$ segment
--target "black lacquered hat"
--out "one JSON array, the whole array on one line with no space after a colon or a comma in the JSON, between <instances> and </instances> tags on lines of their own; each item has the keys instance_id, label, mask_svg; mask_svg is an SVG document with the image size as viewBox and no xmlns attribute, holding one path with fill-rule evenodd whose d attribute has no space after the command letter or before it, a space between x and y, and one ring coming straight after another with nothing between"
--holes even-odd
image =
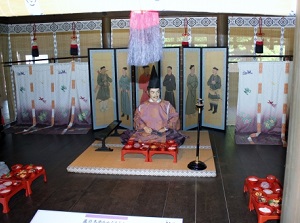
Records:
<instances>
[{"instance_id":1,"label":"black lacquered hat","mask_svg":"<svg viewBox=\"0 0 300 223\"><path fill-rule=\"evenodd\" d=\"M148 90L150 88L160 88L160 78L157 73L154 64L151 71L151 73L150 78L148 86Z\"/></svg>"}]
</instances>

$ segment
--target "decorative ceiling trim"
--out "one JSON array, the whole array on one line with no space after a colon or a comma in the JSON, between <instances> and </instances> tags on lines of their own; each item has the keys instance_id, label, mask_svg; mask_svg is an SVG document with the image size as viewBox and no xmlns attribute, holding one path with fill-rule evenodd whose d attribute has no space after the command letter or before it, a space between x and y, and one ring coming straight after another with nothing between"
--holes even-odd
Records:
<instances>
[{"instance_id":1,"label":"decorative ceiling trim","mask_svg":"<svg viewBox=\"0 0 300 223\"><path fill-rule=\"evenodd\" d=\"M295 27L296 21L296 17L260 17L263 18L262 19L262 26L265 27ZM230 17L228 18L229 22L229 27L257 27L259 24L259 17Z\"/></svg>"},{"instance_id":2,"label":"decorative ceiling trim","mask_svg":"<svg viewBox=\"0 0 300 223\"><path fill-rule=\"evenodd\" d=\"M72 25L73 21L68 21L70 22L63 22L43 23L36 23L36 32L39 33L45 33L50 32L48 33L59 32L72 32ZM101 30L102 28L102 20L91 20L89 21L79 21L75 22L76 26L76 30L81 31ZM8 27L8 32L11 34L21 34L28 33L32 32L32 28L33 29L31 24L14 24L12 25L7 25ZM3 31L7 31L7 27L6 29L4 26ZM1 25L0 27L0 34L1 32Z\"/></svg>"},{"instance_id":3,"label":"decorative ceiling trim","mask_svg":"<svg viewBox=\"0 0 300 223\"><path fill-rule=\"evenodd\" d=\"M68 32L72 32L72 20L67 22L40 23L36 23L36 32L39 33ZM296 17L292 16L290 17L262 17L262 23L263 27L288 27L292 28L295 27L296 21ZM0 34L21 34L28 33L32 32L32 24L0 24ZM258 26L259 17L229 17L228 19L229 27L254 27ZM192 28L195 27L217 27L217 17L188 17L188 26ZM76 30L81 31L102 30L102 20L91 20L87 21L76 21ZM185 17L177 17L173 18L160 18L160 28L180 28L184 27L184 21ZM111 19L111 29L129 29L129 19Z\"/></svg>"}]
</instances>

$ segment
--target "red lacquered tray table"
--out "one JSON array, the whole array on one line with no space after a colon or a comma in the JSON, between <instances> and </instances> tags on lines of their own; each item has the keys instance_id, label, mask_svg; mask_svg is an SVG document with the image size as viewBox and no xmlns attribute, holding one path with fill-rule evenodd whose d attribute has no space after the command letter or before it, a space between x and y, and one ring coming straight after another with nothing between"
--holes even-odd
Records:
<instances>
[{"instance_id":1,"label":"red lacquered tray table","mask_svg":"<svg viewBox=\"0 0 300 223\"><path fill-rule=\"evenodd\" d=\"M282 185L276 177L272 183L265 178L259 178L254 176L250 176L245 180L244 187L244 192L249 192L249 202L248 206L250 211L255 210L257 214L258 223L263 223L269 220L276 220L280 219L280 206L275 207L270 205L270 201L277 200L281 200L282 196ZM262 213L259 209L263 207L270 208L271 212L269 213ZM265 199L265 202L260 202L259 197Z\"/></svg>"},{"instance_id":2,"label":"red lacquered tray table","mask_svg":"<svg viewBox=\"0 0 300 223\"><path fill-rule=\"evenodd\" d=\"M7 213L11 210L10 209L8 205L9 201L13 195L14 196L17 193L23 189L26 190L26 186L22 182L18 180L4 179L0 179L0 184L2 187L2 189L0 191L0 203L2 204L3 208L3 213Z\"/></svg>"},{"instance_id":3,"label":"red lacquered tray table","mask_svg":"<svg viewBox=\"0 0 300 223\"><path fill-rule=\"evenodd\" d=\"M32 194L32 191L31 186L32 182L41 176L43 176L44 183L45 182L47 182L46 172L44 168L41 169L31 174L28 178L24 179L23 180L26 185L26 196L28 196Z\"/></svg>"},{"instance_id":4,"label":"red lacquered tray table","mask_svg":"<svg viewBox=\"0 0 300 223\"><path fill-rule=\"evenodd\" d=\"M24 166L20 164L17 164L11 167L12 171L10 173L6 174L1 177L0 181L2 185L7 185L11 183L7 183L12 181L11 185L7 186L8 193L2 194L1 193L2 190L0 190L0 203L3 205L3 213L8 213L10 209L9 210L8 203L10 199L10 198L22 189L25 189L25 195L28 196L32 194L31 183L39 177L42 176L44 177L44 182L47 182L46 172L44 168L42 166L28 165ZM2 188L5 190L6 188Z\"/></svg>"},{"instance_id":5,"label":"red lacquered tray table","mask_svg":"<svg viewBox=\"0 0 300 223\"><path fill-rule=\"evenodd\" d=\"M43 166L35 165L32 164L23 166L24 165L18 164L15 165L11 167L12 170L10 174L11 175L11 179L20 180L26 187L26 196L28 196L32 194L31 186L32 182L38 178L38 177L43 176L44 178L44 182L47 182L46 172Z\"/></svg>"},{"instance_id":6,"label":"red lacquered tray table","mask_svg":"<svg viewBox=\"0 0 300 223\"><path fill-rule=\"evenodd\" d=\"M130 147L127 145L126 145L122 148L121 153L121 161L125 161L124 155L125 156L127 154L143 154L145 157L145 162L148 162L148 148L144 149L145 148L138 148Z\"/></svg>"},{"instance_id":7,"label":"red lacquered tray table","mask_svg":"<svg viewBox=\"0 0 300 223\"><path fill-rule=\"evenodd\" d=\"M252 209L250 210L255 210L257 214L258 222L259 223L263 223L269 220L279 220L280 218L280 213L277 213L276 210L273 210L271 214L261 214L259 210L260 207L262 207L256 200L254 195L253 194L250 198L252 201Z\"/></svg>"},{"instance_id":8,"label":"red lacquered tray table","mask_svg":"<svg viewBox=\"0 0 300 223\"><path fill-rule=\"evenodd\" d=\"M169 155L173 156L173 163L177 163L177 159L178 149L176 146L176 149L171 150L167 149L159 149L155 150L149 149L149 162L152 162L152 156L156 154L162 154Z\"/></svg>"}]
</instances>

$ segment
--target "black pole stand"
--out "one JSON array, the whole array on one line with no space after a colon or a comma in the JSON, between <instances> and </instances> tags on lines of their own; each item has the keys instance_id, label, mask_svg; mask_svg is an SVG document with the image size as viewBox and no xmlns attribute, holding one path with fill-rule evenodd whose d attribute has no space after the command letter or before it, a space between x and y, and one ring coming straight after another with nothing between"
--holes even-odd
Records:
<instances>
[{"instance_id":1,"label":"black pole stand","mask_svg":"<svg viewBox=\"0 0 300 223\"><path fill-rule=\"evenodd\" d=\"M196 106L198 109L198 119L197 136L197 141L196 156L196 160L190 162L187 167L192 170L203 170L207 168L207 165L203 162L199 160L199 156L200 138L200 137L201 117L201 112L203 109L204 103L203 105L202 100L203 99L199 98L197 103Z\"/></svg>"}]
</instances>

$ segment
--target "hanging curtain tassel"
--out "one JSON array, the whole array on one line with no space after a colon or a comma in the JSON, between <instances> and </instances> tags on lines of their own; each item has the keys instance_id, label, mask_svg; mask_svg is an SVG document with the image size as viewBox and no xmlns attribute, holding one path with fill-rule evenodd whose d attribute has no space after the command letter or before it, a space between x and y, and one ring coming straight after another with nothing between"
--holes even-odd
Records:
<instances>
[{"instance_id":1,"label":"hanging curtain tassel","mask_svg":"<svg viewBox=\"0 0 300 223\"><path fill-rule=\"evenodd\" d=\"M263 42L262 38L258 37L258 40L256 41L255 48L255 53L263 53Z\"/></svg>"},{"instance_id":2,"label":"hanging curtain tassel","mask_svg":"<svg viewBox=\"0 0 300 223\"><path fill-rule=\"evenodd\" d=\"M183 36L182 47L189 47L188 36L189 36L188 29L188 23L187 18L185 18L184 23L184 33L181 35Z\"/></svg>"},{"instance_id":3,"label":"hanging curtain tassel","mask_svg":"<svg viewBox=\"0 0 300 223\"><path fill-rule=\"evenodd\" d=\"M264 33L262 33L262 19L260 16L259 23L259 32L257 34L257 39L255 45L255 53L263 53L263 40L262 35L263 37Z\"/></svg>"},{"instance_id":4,"label":"hanging curtain tassel","mask_svg":"<svg viewBox=\"0 0 300 223\"><path fill-rule=\"evenodd\" d=\"M76 25L75 27L75 22L73 22L72 26L73 32L73 36L71 38L70 54L70 55L75 56L79 55L78 54L78 47L76 35L75 31Z\"/></svg>"},{"instance_id":5,"label":"hanging curtain tassel","mask_svg":"<svg viewBox=\"0 0 300 223\"><path fill-rule=\"evenodd\" d=\"M36 35L36 26L34 23L33 28L33 34L32 49L32 57L39 57L39 51L38 46L36 40L37 40Z\"/></svg>"}]
</instances>

